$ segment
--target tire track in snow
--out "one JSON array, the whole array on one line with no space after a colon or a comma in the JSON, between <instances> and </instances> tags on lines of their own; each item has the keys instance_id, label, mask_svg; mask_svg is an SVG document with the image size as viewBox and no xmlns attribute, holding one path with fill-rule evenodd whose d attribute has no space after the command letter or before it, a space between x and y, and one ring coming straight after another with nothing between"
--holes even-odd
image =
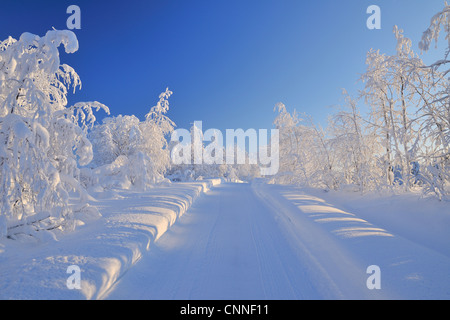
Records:
<instances>
[{"instance_id":1,"label":"tire track in snow","mask_svg":"<svg viewBox=\"0 0 450 320\"><path fill-rule=\"evenodd\" d=\"M155 244L148 255L142 258L121 280L108 298L113 299L293 299L317 297L317 293L310 282L297 255L283 236L274 218L274 212L263 204L248 184L231 184L225 183L215 188L198 200Z\"/></svg>"},{"instance_id":2,"label":"tire track in snow","mask_svg":"<svg viewBox=\"0 0 450 320\"><path fill-rule=\"evenodd\" d=\"M301 262L305 276L310 281L313 290L319 295L305 298L324 299L380 299L387 298L383 292L372 291L366 288L367 275L365 272L367 267L360 263L346 248L339 245L333 235L313 223L301 210L279 194L270 185L254 184L252 188L257 197L268 207L272 208L277 222L280 228L280 232L288 242L293 252Z\"/></svg>"},{"instance_id":3,"label":"tire track in snow","mask_svg":"<svg viewBox=\"0 0 450 320\"><path fill-rule=\"evenodd\" d=\"M304 266L298 256L285 238L281 229L275 218L274 212L266 206L253 194L255 206L255 210L251 210L249 225L252 235L254 245L260 262L261 279L267 299L311 299L319 297L317 292L304 270Z\"/></svg>"},{"instance_id":4,"label":"tire track in snow","mask_svg":"<svg viewBox=\"0 0 450 320\"><path fill-rule=\"evenodd\" d=\"M277 202L279 199L247 184L224 183L218 186L198 200L155 244L158 250L151 249L150 254L144 257L123 277L109 297L113 299L219 299L234 300L257 299L326 299L353 298L359 299L379 297L378 293L370 292L365 283L367 276L363 267L347 252L334 242L333 235L323 231L312 222L308 216L300 217L298 208L288 206L289 202Z\"/></svg>"}]
</instances>

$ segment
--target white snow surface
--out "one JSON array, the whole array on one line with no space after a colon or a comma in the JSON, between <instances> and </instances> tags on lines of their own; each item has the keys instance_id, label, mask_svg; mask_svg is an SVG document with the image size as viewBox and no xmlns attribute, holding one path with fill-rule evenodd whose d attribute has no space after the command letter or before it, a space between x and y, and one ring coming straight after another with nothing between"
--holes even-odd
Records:
<instances>
[{"instance_id":1,"label":"white snow surface","mask_svg":"<svg viewBox=\"0 0 450 320\"><path fill-rule=\"evenodd\" d=\"M0 298L5 299L450 299L450 293L450 209L447 202L421 198L414 194L382 196L374 194L362 195L352 192L325 192L320 190L259 183L222 183L218 180L204 180L196 182L166 184L141 193L129 191L111 192L91 204L97 206L103 217L78 227L75 231L54 240L26 243L5 239L0 242ZM68 289L66 285L68 267L75 264L81 268L81 289ZM381 289L368 289L366 282L370 275L366 271L372 264L380 267Z\"/></svg>"},{"instance_id":2,"label":"white snow surface","mask_svg":"<svg viewBox=\"0 0 450 320\"><path fill-rule=\"evenodd\" d=\"M107 290L132 266L149 250L154 243L185 212L200 195L219 183L221 179L211 179L198 182L167 184L163 184L144 192L128 191L130 190L102 192L94 195L98 200L90 203L101 211L102 217L92 221L78 221L81 225L73 232L63 235L56 241L51 238L40 237L40 240L21 241L6 239L0 240L0 299L101 299ZM69 276L67 270L70 265L77 265L81 272L81 289L68 289L66 284Z\"/></svg>"}]
</instances>

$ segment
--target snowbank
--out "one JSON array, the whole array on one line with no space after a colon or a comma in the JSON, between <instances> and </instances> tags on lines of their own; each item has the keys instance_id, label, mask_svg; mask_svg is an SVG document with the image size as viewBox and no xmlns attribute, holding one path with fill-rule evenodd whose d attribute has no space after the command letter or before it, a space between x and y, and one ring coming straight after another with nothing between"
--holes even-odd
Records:
<instances>
[{"instance_id":1,"label":"snowbank","mask_svg":"<svg viewBox=\"0 0 450 320\"><path fill-rule=\"evenodd\" d=\"M449 299L450 278L448 274L450 267L449 233L450 219L450 209L446 203L433 198L420 198L418 194L389 195L369 194L363 195L352 192L326 192L322 190L290 186L253 184L254 190L266 204L278 211L276 221L282 225L286 232L297 238L296 242L303 244L311 266L309 278L324 282L324 293L349 299ZM370 290L365 286L369 275L365 268L377 265L381 271L381 290Z\"/></svg>"},{"instance_id":2,"label":"snowbank","mask_svg":"<svg viewBox=\"0 0 450 320\"><path fill-rule=\"evenodd\" d=\"M146 192L118 191L97 198L96 202L91 204L97 207L101 213L102 217L78 227L74 232L65 235L57 241L52 240L28 243L5 239L0 242L0 299L101 299L121 276L132 266L151 248L153 242L160 238L170 227L192 204L200 195L221 182L220 178L194 182L162 184ZM74 264L80 268L81 289L69 289L67 285L68 278L76 274L67 269Z\"/></svg>"}]
</instances>

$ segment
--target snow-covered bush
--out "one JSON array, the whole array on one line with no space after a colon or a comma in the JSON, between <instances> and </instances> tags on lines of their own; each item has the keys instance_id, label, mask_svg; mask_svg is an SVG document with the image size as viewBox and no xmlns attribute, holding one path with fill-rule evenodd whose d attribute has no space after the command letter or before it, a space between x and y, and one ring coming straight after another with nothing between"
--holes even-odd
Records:
<instances>
[{"instance_id":1,"label":"snow-covered bush","mask_svg":"<svg viewBox=\"0 0 450 320\"><path fill-rule=\"evenodd\" d=\"M42 37L28 33L22 34L18 41L10 37L0 44L0 192L1 196L0 213L2 224L1 233L13 238L21 234L45 234L44 230L69 229L73 228L73 213L86 207L87 194L79 181L78 165L86 165L93 158L92 147L86 136L88 127L96 120L92 110L102 108L107 111L106 107L98 102L86 103L79 103L67 108L67 94L70 87L74 90L81 84L78 74L70 66L60 63L58 47L63 45L67 53L74 53L78 48L78 42L74 33L66 30L51 30ZM75 208L69 206L69 195L70 191L77 191L80 196L79 205Z\"/></svg>"},{"instance_id":2,"label":"snow-covered bush","mask_svg":"<svg viewBox=\"0 0 450 320\"><path fill-rule=\"evenodd\" d=\"M168 111L169 107L168 97L173 93L167 89L160 94L158 102L145 117L143 122L133 115L121 115L104 119L102 124L94 126L89 136L94 146L94 155L93 168L100 184L105 188L128 188L132 187L143 189L164 179L164 175L170 164L170 156L167 137L174 129L174 123L165 115Z\"/></svg>"}]
</instances>

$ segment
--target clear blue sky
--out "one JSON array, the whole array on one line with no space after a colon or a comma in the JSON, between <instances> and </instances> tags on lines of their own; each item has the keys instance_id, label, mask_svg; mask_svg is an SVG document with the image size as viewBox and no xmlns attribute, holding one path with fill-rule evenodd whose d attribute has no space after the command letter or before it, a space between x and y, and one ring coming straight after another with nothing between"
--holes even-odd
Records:
<instances>
[{"instance_id":1,"label":"clear blue sky","mask_svg":"<svg viewBox=\"0 0 450 320\"><path fill-rule=\"evenodd\" d=\"M311 114L317 121L324 122L331 106L342 102L341 87L352 93L358 88L357 79L365 69L365 55L370 48L376 48L387 54L395 53L395 39L391 31L394 24L405 30L405 36L412 38L415 50L422 33L428 26L432 16L444 6L444 0L324 0L320 1L242 0L78 1L35 1L1 0L0 38L4 39L9 35L18 38L23 31L43 35L51 28L66 29L67 7L76 3L81 9L81 30L74 30L80 43L79 51L71 55L62 54L62 62L71 65L80 75L84 87L71 98L71 102L96 100L108 105L112 115L134 114L141 119L156 102L159 94L168 86L174 93L170 100L169 116L182 128L188 128L194 120L203 120L203 129L216 128L223 130L230 128L271 128L274 116L273 107L278 102L284 102L288 108ZM367 6L375 4L381 7L381 30L366 29ZM441 57L445 48L442 46L424 56L424 60L431 62ZM104 113L99 113L98 118L104 117Z\"/></svg>"}]
</instances>

